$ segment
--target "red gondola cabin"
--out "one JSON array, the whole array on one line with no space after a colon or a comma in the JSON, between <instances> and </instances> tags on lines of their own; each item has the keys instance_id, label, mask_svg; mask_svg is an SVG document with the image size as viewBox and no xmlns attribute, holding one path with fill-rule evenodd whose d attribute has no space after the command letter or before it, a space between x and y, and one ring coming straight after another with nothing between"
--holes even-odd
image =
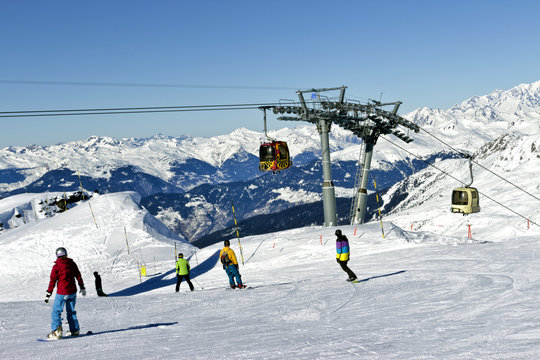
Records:
<instances>
[{"instance_id":1,"label":"red gondola cabin","mask_svg":"<svg viewBox=\"0 0 540 360\"><path fill-rule=\"evenodd\" d=\"M272 141L260 145L259 156L259 171L270 171L277 172L289 168L291 165L290 157L288 147L286 142L278 141Z\"/></svg>"}]
</instances>

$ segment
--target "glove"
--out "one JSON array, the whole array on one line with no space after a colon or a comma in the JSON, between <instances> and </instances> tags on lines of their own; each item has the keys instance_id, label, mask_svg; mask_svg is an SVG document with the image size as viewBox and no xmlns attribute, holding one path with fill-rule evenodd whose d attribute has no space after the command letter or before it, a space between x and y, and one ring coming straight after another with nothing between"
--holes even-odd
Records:
<instances>
[{"instance_id":1,"label":"glove","mask_svg":"<svg viewBox=\"0 0 540 360\"><path fill-rule=\"evenodd\" d=\"M80 291L80 292L84 298L86 296L86 292L85 288L81 288Z\"/></svg>"},{"instance_id":2,"label":"glove","mask_svg":"<svg viewBox=\"0 0 540 360\"><path fill-rule=\"evenodd\" d=\"M46 297L44 301L46 302L44 303L48 303L49 301L50 296L51 298L52 293L48 292L47 291Z\"/></svg>"},{"instance_id":3,"label":"glove","mask_svg":"<svg viewBox=\"0 0 540 360\"><path fill-rule=\"evenodd\" d=\"M339 262L340 264L340 259L338 258L336 258L338 264Z\"/></svg>"}]
</instances>

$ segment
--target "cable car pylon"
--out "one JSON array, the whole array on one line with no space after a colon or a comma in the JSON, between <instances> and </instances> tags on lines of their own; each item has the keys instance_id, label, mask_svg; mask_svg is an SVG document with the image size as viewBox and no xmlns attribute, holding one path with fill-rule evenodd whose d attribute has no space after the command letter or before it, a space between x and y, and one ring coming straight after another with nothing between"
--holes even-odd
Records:
<instances>
[{"instance_id":1,"label":"cable car pylon","mask_svg":"<svg viewBox=\"0 0 540 360\"><path fill-rule=\"evenodd\" d=\"M383 103L373 100L367 104L345 101L345 94L346 86L333 88L313 89L297 91L301 106L272 106L274 114L292 113L298 116L280 116L277 120L296 121L305 121L316 125L321 138L322 163L323 171L323 202L325 226L337 226L336 202L334 188L332 180L329 141L329 134L332 123L351 131L357 136L363 139L366 145L363 162L361 182L358 192L358 201L355 200L353 224L360 224L364 222L367 203L367 184L374 145L380 135L392 134L407 143L414 141L406 133L399 131L398 125L410 129L418 133L420 128L415 124L398 115L397 111L401 102ZM321 101L320 92L340 90L338 101L331 101L326 97ZM312 92L311 101L307 102L302 95L307 92ZM381 108L388 105L394 105L393 111L388 111Z\"/></svg>"}]
</instances>

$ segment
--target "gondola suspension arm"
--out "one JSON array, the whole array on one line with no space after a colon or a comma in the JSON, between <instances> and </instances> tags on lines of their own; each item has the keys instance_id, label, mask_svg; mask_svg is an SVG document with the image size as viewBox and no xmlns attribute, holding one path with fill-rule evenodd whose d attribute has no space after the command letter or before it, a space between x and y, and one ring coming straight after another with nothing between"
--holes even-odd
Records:
<instances>
[{"instance_id":1,"label":"gondola suspension arm","mask_svg":"<svg viewBox=\"0 0 540 360\"><path fill-rule=\"evenodd\" d=\"M472 158L469 154L468 158L469 162L470 178L470 183L464 186L467 187L467 188L471 186L473 182L473 178L472 163Z\"/></svg>"}]
</instances>

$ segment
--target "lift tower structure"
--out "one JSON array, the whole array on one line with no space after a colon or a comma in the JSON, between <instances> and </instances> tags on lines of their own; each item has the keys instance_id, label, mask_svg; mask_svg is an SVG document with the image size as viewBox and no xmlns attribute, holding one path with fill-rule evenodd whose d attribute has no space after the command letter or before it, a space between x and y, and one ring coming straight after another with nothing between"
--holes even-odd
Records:
<instances>
[{"instance_id":1,"label":"lift tower structure","mask_svg":"<svg viewBox=\"0 0 540 360\"><path fill-rule=\"evenodd\" d=\"M274 114L292 114L296 116L280 116L277 120L294 121L306 121L316 125L321 139L323 178L323 201L325 226L337 226L336 204L334 187L332 179L329 140L329 134L332 123L349 130L362 139L364 144L364 150L361 156L362 170L359 174L358 189L355 188L351 218L351 224L360 224L364 222L367 204L367 187L372 156L374 147L380 135L392 134L408 144L414 140L400 130L399 126L419 132L419 126L396 114L402 102L383 103L372 100L365 104L350 102L345 99L346 86L332 88L298 90L299 104L260 107L262 110L272 108ZM339 90L339 97L333 101L320 93ZM311 93L311 99L307 101L304 97L304 93ZM382 108L393 104L393 109L389 111Z\"/></svg>"}]
</instances>

